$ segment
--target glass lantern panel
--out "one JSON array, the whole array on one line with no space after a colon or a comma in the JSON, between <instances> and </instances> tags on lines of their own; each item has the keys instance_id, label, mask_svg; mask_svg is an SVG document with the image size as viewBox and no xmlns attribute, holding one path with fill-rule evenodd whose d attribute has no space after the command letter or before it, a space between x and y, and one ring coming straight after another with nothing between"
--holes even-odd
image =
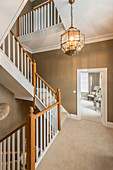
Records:
<instances>
[{"instance_id":1,"label":"glass lantern panel","mask_svg":"<svg viewBox=\"0 0 113 170\"><path fill-rule=\"evenodd\" d=\"M68 41L68 32L67 32L61 36L61 43L63 43L67 41Z\"/></svg>"},{"instance_id":2,"label":"glass lantern panel","mask_svg":"<svg viewBox=\"0 0 113 170\"><path fill-rule=\"evenodd\" d=\"M79 42L80 38L80 32L77 30L71 31L73 30L69 30L68 35L69 33L69 40L72 40L70 41L74 40L78 40Z\"/></svg>"}]
</instances>

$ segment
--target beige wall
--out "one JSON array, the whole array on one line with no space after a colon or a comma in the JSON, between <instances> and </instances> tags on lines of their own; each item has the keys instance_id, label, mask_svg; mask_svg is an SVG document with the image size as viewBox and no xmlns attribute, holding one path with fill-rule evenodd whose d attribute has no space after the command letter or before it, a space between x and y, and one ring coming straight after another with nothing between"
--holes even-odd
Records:
<instances>
[{"instance_id":1,"label":"beige wall","mask_svg":"<svg viewBox=\"0 0 113 170\"><path fill-rule=\"evenodd\" d=\"M34 9L34 7L39 5L47 1L48 0L36 0L32 2L32 6Z\"/></svg>"},{"instance_id":2,"label":"beige wall","mask_svg":"<svg viewBox=\"0 0 113 170\"><path fill-rule=\"evenodd\" d=\"M33 56L36 60L38 64L37 65L37 71L56 91L57 87L61 88L62 96L62 103L65 108L71 113L76 114L77 112L77 95L73 94L73 90L77 90L77 69L96 68L108 68L108 115L108 119L109 121L113 121L113 106L112 102L113 98L113 40L109 40L111 41L99 42L100 43L87 44L82 50L79 55L71 56L64 55L62 51L58 50L57 50L46 52L35 54Z\"/></svg>"},{"instance_id":3,"label":"beige wall","mask_svg":"<svg viewBox=\"0 0 113 170\"><path fill-rule=\"evenodd\" d=\"M8 116L3 120L0 121L0 139L6 135L20 125L24 122L26 121L26 117L29 112L29 106L33 105L32 104L32 103L28 101L18 100L15 99L13 93L10 92L10 91L0 84L0 103L6 103L10 105L10 112Z\"/></svg>"}]
</instances>

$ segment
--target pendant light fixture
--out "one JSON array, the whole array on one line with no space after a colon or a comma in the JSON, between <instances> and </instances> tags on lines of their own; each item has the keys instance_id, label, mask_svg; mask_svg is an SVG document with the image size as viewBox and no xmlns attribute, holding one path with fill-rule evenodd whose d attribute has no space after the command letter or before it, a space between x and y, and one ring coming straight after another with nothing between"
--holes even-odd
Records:
<instances>
[{"instance_id":1,"label":"pendant light fixture","mask_svg":"<svg viewBox=\"0 0 113 170\"><path fill-rule=\"evenodd\" d=\"M73 6L72 6L75 1L76 0L69 0L69 2L71 5L71 27L67 30L66 30L64 34L61 35L61 49L65 54L70 55L75 55L79 53L83 47L85 42L85 38L84 34L81 33L77 28L73 27Z\"/></svg>"}]
</instances>

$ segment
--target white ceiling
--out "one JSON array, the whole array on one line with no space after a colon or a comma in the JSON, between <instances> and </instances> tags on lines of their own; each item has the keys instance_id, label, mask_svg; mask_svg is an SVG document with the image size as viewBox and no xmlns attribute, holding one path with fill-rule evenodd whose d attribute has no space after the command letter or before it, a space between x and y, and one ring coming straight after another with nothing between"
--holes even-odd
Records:
<instances>
[{"instance_id":1,"label":"white ceiling","mask_svg":"<svg viewBox=\"0 0 113 170\"><path fill-rule=\"evenodd\" d=\"M75 0L75 3L73 4L74 16L74 26L78 28L80 30L85 34L87 40L89 39L101 37L106 36L104 37L110 36L108 37L112 36L113 39L113 0ZM70 26L70 5L68 2L68 0L54 0L60 15L65 28L68 29Z\"/></svg>"}]
</instances>

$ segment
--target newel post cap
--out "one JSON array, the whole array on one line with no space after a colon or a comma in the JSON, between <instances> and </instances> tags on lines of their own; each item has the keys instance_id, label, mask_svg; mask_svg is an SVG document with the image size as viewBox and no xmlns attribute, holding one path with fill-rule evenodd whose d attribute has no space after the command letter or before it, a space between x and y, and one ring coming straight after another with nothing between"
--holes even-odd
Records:
<instances>
[{"instance_id":1,"label":"newel post cap","mask_svg":"<svg viewBox=\"0 0 113 170\"><path fill-rule=\"evenodd\" d=\"M29 113L31 116L34 112L34 109L31 105L29 108Z\"/></svg>"},{"instance_id":2,"label":"newel post cap","mask_svg":"<svg viewBox=\"0 0 113 170\"><path fill-rule=\"evenodd\" d=\"M60 88L57 88L57 92L60 92Z\"/></svg>"}]
</instances>

